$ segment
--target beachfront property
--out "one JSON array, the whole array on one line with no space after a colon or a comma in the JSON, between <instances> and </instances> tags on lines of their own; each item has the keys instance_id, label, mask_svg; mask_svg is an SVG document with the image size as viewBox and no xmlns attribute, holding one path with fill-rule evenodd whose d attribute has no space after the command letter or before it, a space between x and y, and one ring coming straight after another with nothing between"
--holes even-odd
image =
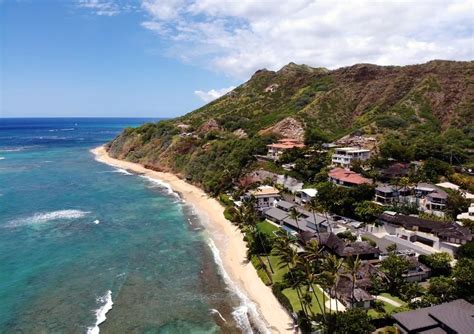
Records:
<instances>
[{"instance_id":1,"label":"beachfront property","mask_svg":"<svg viewBox=\"0 0 474 334\"><path fill-rule=\"evenodd\" d=\"M313 237L309 239L306 236L306 242L312 239L316 239L318 241L324 252L328 253L333 254L341 258L358 257L362 260L375 260L379 259L380 251L377 247L371 246L368 242L364 241L353 241L343 240L334 233L330 232L328 233L321 233L318 235L313 235Z\"/></svg>"},{"instance_id":2,"label":"beachfront property","mask_svg":"<svg viewBox=\"0 0 474 334\"><path fill-rule=\"evenodd\" d=\"M329 181L341 186L351 187L360 185L365 184L372 184L372 180L364 177L357 173L347 169L336 167L329 171L328 175Z\"/></svg>"},{"instance_id":3,"label":"beachfront property","mask_svg":"<svg viewBox=\"0 0 474 334\"><path fill-rule=\"evenodd\" d=\"M271 159L276 161L280 159L281 155L286 151L296 148L303 148L306 146L301 141L294 139L287 138L279 140L275 143L274 143L267 145L268 150L267 154L267 158Z\"/></svg>"},{"instance_id":4,"label":"beachfront property","mask_svg":"<svg viewBox=\"0 0 474 334\"><path fill-rule=\"evenodd\" d=\"M256 200L256 208L261 211L265 210L273 206L275 202L277 202L281 197L279 190L271 186L263 185L254 190L249 191L247 195L253 196Z\"/></svg>"},{"instance_id":5,"label":"beachfront property","mask_svg":"<svg viewBox=\"0 0 474 334\"><path fill-rule=\"evenodd\" d=\"M453 301L434 306L419 309L410 311L393 314L392 316L395 321L395 326L399 333L406 334L424 333L443 334L450 333L465 334L469 334L473 333L474 325L474 305L462 299L458 299Z\"/></svg>"},{"instance_id":6,"label":"beachfront property","mask_svg":"<svg viewBox=\"0 0 474 334\"><path fill-rule=\"evenodd\" d=\"M302 189L295 192L295 196L294 201L298 204L299 204L303 205L308 203L312 200L315 199L318 191L316 189L310 188L305 188L307 189Z\"/></svg>"},{"instance_id":7,"label":"beachfront property","mask_svg":"<svg viewBox=\"0 0 474 334\"><path fill-rule=\"evenodd\" d=\"M470 207L468 208L468 212L462 213L457 216L457 219L460 220L466 219L469 220L473 220L474 222L474 203L471 203Z\"/></svg>"},{"instance_id":8,"label":"beachfront property","mask_svg":"<svg viewBox=\"0 0 474 334\"><path fill-rule=\"evenodd\" d=\"M383 225L381 227L384 232L397 239L408 241L415 245L419 244L422 248L424 244L435 251L443 251L451 254L455 254L460 245L464 244L472 240L473 236L469 228L464 227L454 222L443 222L424 219L417 217L404 215L388 211L386 211L378 217L378 222Z\"/></svg>"},{"instance_id":9,"label":"beachfront property","mask_svg":"<svg viewBox=\"0 0 474 334\"><path fill-rule=\"evenodd\" d=\"M307 232L312 235L319 233L326 232L329 227L326 219L317 213L312 213L293 203L282 200L275 202L274 206L263 212L266 219L276 224L289 231L293 231L299 233ZM297 214L297 218L295 219L292 214L293 209Z\"/></svg>"},{"instance_id":10,"label":"beachfront property","mask_svg":"<svg viewBox=\"0 0 474 334\"><path fill-rule=\"evenodd\" d=\"M364 161L370 158L370 150L357 147L343 147L341 148L336 148L331 160L333 166L340 166L344 168L350 168L351 164L356 160L360 161Z\"/></svg>"}]
</instances>

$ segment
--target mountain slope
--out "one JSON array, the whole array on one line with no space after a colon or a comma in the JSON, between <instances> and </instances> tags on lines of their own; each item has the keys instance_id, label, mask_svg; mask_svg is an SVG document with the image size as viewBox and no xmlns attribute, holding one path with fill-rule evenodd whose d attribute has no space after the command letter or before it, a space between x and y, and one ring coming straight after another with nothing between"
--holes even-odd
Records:
<instances>
[{"instance_id":1,"label":"mountain slope","mask_svg":"<svg viewBox=\"0 0 474 334\"><path fill-rule=\"evenodd\" d=\"M290 63L277 72L265 70L257 71L248 81L224 96L186 115L170 121L146 125L134 130L128 129L108 145L112 156L143 163L157 169L179 172L210 191L223 182L229 183L253 164L252 154L265 152L265 144L272 140L269 136L273 132L281 133L290 124L294 129L295 136L300 136L306 128L306 139L334 140L351 133L371 134L382 141L386 138L397 138L402 146L413 145L411 156L415 158L422 158L431 152L419 152L422 145L425 151L430 150L429 143L435 141L436 150L454 144L460 151L460 159L469 160L466 149L472 149L474 136L474 62L432 61L425 64L399 67L362 64L331 70ZM184 131L190 135L178 134Z\"/></svg>"}]
</instances>

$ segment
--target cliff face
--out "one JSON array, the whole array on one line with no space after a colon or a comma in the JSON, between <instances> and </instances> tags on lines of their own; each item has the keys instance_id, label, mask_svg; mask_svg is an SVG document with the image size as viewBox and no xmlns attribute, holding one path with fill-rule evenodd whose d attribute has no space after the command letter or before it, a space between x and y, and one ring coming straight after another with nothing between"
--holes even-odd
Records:
<instances>
[{"instance_id":1,"label":"cliff face","mask_svg":"<svg viewBox=\"0 0 474 334\"><path fill-rule=\"evenodd\" d=\"M135 130L128 129L110 144L110 152L114 156L148 164L156 168L177 171L193 178L189 166L204 156L209 159L236 154L234 146L238 145L243 152L253 153L264 150L268 135L279 134L301 137L305 129L315 130L324 140L334 140L351 133L365 133L381 138L389 134L412 139L421 136L438 135L450 129L458 129L470 138L474 130L474 62L432 61L425 64L406 66L379 66L368 64L360 64L331 71L323 68L314 68L304 65L288 64L278 71L259 70L248 81L224 96L182 117L156 125L149 124ZM246 167L250 161L240 157L232 160L235 165L228 168L232 177ZM199 183L205 171L195 181ZM247 136L239 136L235 134L244 132ZM214 168L208 164L207 168Z\"/></svg>"}]
</instances>

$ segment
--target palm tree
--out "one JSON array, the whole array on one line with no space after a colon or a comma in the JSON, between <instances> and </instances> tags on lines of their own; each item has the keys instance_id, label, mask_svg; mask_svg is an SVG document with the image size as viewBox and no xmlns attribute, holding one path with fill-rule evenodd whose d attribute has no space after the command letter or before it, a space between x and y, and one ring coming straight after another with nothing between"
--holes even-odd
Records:
<instances>
[{"instance_id":1,"label":"palm tree","mask_svg":"<svg viewBox=\"0 0 474 334\"><path fill-rule=\"evenodd\" d=\"M355 296L354 294L356 282L356 276L361 267L362 263L358 256L354 257L356 258L352 257L348 258L344 264L344 266L346 270L351 276L352 285L351 294L351 304L354 305L355 303Z\"/></svg>"},{"instance_id":2,"label":"palm tree","mask_svg":"<svg viewBox=\"0 0 474 334\"><path fill-rule=\"evenodd\" d=\"M322 256L321 249L317 240L313 239L307 243L305 247L304 258L308 260L311 265L313 279L309 281L313 282L311 283L316 283L316 276L313 272L315 271L315 267L320 264L320 260ZM323 313L323 317L325 318L325 295L323 292L323 300L322 302L323 308L319 302L318 298L315 293L316 300L317 299L321 309ZM313 286L311 284L311 288L314 290Z\"/></svg>"},{"instance_id":3,"label":"palm tree","mask_svg":"<svg viewBox=\"0 0 474 334\"><path fill-rule=\"evenodd\" d=\"M337 290L337 285L339 280L340 274L340 268L341 268L343 264L343 260L332 254L328 256L327 256L323 264L325 271L327 271L332 276L333 280L333 287L334 297L336 301L336 312L338 312Z\"/></svg>"},{"instance_id":4,"label":"palm tree","mask_svg":"<svg viewBox=\"0 0 474 334\"><path fill-rule=\"evenodd\" d=\"M322 313L324 320L325 318L325 308L324 301L322 305L317 294L316 293L314 286L317 282L317 276L314 272L312 265L312 264L308 259L307 257L302 257L300 262L299 265L300 270L304 275L304 280L306 284L307 288L307 292L312 291L315 298Z\"/></svg>"},{"instance_id":5,"label":"palm tree","mask_svg":"<svg viewBox=\"0 0 474 334\"><path fill-rule=\"evenodd\" d=\"M316 199L314 198L312 199L311 199L309 203L309 207L313 215L314 223L315 221L316 231L318 236L318 240L320 240L320 231L318 223L317 225L316 215L315 211L319 208L319 204L318 204ZM328 223L329 225L329 222Z\"/></svg>"},{"instance_id":6,"label":"palm tree","mask_svg":"<svg viewBox=\"0 0 474 334\"><path fill-rule=\"evenodd\" d=\"M292 247L293 241L289 236L287 232L281 231L283 232L278 233L278 237L275 241L273 249L274 254L280 258L279 264L281 268L286 267L290 276L292 281L291 286L296 290L297 294L302 310L307 314L305 311L305 306L302 301L302 295L300 289L300 280L298 280L293 269L296 267L300 260L296 250Z\"/></svg>"},{"instance_id":7,"label":"palm tree","mask_svg":"<svg viewBox=\"0 0 474 334\"><path fill-rule=\"evenodd\" d=\"M302 215L295 209L297 208L294 207L290 209L289 216L290 218L295 220L297 227L299 231L298 232L300 233L302 231L299 226L298 222L298 218Z\"/></svg>"}]
</instances>

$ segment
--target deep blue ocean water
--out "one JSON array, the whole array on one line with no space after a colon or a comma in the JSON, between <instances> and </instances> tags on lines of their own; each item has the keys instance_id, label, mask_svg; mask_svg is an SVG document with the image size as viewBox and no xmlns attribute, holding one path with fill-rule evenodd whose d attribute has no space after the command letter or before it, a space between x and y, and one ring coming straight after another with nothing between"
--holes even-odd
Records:
<instances>
[{"instance_id":1,"label":"deep blue ocean water","mask_svg":"<svg viewBox=\"0 0 474 334\"><path fill-rule=\"evenodd\" d=\"M96 162L89 150L110 140L128 126L136 126L150 120L140 119L0 119L0 333L76 333L97 332L100 321L100 333L194 333L241 332L231 314L240 303L226 286L216 265L198 219L186 205L163 185L143 177ZM225 323L215 309L225 318Z\"/></svg>"}]
</instances>

